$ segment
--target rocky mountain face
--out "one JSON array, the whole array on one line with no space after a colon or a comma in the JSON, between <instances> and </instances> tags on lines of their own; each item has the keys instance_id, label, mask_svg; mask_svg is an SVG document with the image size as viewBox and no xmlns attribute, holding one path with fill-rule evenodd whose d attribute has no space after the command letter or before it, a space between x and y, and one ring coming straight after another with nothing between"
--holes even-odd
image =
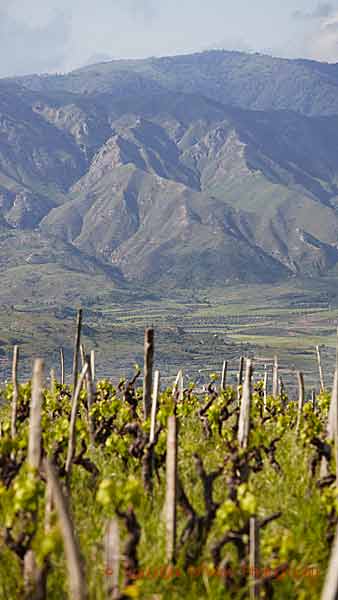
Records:
<instances>
[{"instance_id":1,"label":"rocky mountain face","mask_svg":"<svg viewBox=\"0 0 338 600\"><path fill-rule=\"evenodd\" d=\"M217 51L189 56L137 61L118 61L93 66L62 76L36 76L0 81L0 270L23 266L38 269L39 265L54 264L66 272L99 274L119 286L127 282L165 286L190 286L221 285L233 281L270 282L293 276L320 276L334 270L338 260L338 66L305 61L291 61L256 55Z\"/></svg>"}]
</instances>

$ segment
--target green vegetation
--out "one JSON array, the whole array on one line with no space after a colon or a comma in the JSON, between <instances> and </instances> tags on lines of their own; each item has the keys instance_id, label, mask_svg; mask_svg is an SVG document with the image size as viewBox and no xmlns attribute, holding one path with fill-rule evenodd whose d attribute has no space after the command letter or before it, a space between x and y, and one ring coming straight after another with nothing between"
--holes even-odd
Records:
<instances>
[{"instance_id":1,"label":"green vegetation","mask_svg":"<svg viewBox=\"0 0 338 600\"><path fill-rule=\"evenodd\" d=\"M261 524L260 537L261 562L257 572L264 598L274 589L274 598L317 599L320 594L337 517L337 499L334 474L318 485L320 458L331 449L331 443L324 445L329 399L328 393L318 397L317 408L306 402L297 435L295 430L297 417L297 404L283 396L276 399L269 397L264 407L262 382L256 381L252 399L251 426L248 448L240 449L237 440L239 410L235 391L230 387L219 393L213 376L206 395L197 397L192 384L187 387L181 400L167 388L160 395L154 456L150 464L147 450L150 422L143 420L142 390L137 388L137 375L133 382L121 381L117 388L106 380L97 382L93 407L88 413L86 390L81 392L76 429L77 442L71 478L67 485L65 472L72 390L55 382L54 389L43 391L42 430L43 455L52 458L62 486L69 486L74 528L79 539L90 598L105 599L106 567L103 550L104 531L108 519L118 514L123 556L120 578L122 598L196 599L239 598L248 597L250 583L248 557L249 519L255 515ZM16 437L12 439L10 433L10 404L14 393L11 384L2 390L0 457L0 518L2 530L0 572L0 597L14 599L23 597L23 556L32 547L39 567L47 570L47 599L60 600L67 597L67 579L63 543L55 513L45 520L46 502L45 470L42 463L40 472L30 472L26 464L31 386L28 382L19 387ZM164 499L167 418L174 413L179 423L178 470L179 477L177 562L174 569L167 569L165 554ZM130 538L134 538L137 560L131 556ZM335 473L334 458L328 461L328 473ZM90 445L89 420L92 424L93 441ZM133 515L133 524L129 523L126 514ZM263 519L273 517L263 528ZM214 471L211 481L205 476Z\"/></svg>"}]
</instances>

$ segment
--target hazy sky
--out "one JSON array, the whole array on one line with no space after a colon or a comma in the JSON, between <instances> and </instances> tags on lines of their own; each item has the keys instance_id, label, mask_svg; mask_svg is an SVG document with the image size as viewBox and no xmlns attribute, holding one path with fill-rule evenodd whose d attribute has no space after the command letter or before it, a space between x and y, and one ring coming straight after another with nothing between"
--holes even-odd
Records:
<instances>
[{"instance_id":1,"label":"hazy sky","mask_svg":"<svg viewBox=\"0 0 338 600\"><path fill-rule=\"evenodd\" d=\"M0 77L34 72L65 71L87 63L112 58L164 55L191 52L211 48L220 48L259 51L281 56L304 57L333 62L338 62L338 0L323 3L316 0L0 0Z\"/></svg>"}]
</instances>

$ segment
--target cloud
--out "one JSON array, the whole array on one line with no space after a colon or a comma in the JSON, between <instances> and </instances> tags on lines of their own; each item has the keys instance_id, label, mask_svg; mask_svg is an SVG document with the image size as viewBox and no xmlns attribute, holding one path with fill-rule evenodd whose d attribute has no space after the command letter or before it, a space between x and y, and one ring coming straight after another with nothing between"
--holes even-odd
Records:
<instances>
[{"instance_id":1,"label":"cloud","mask_svg":"<svg viewBox=\"0 0 338 600\"><path fill-rule=\"evenodd\" d=\"M292 16L296 19L301 20L314 20L326 18L331 16L335 12L335 8L331 3L327 2L320 2L313 11L309 12L305 12L298 10L293 12Z\"/></svg>"},{"instance_id":2,"label":"cloud","mask_svg":"<svg viewBox=\"0 0 338 600\"><path fill-rule=\"evenodd\" d=\"M40 25L34 25L12 14L3 5L0 9L0 76L4 77L15 74L20 75L32 72L32 68L37 72L43 72L61 69L67 54L67 48L71 33L71 22L69 16L63 12L55 11L47 23Z\"/></svg>"}]
</instances>

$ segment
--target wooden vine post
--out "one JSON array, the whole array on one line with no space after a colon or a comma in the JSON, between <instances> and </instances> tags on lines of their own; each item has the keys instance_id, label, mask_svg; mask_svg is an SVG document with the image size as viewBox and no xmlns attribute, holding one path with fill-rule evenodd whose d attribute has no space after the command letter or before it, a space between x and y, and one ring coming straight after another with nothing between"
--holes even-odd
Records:
<instances>
[{"instance_id":1,"label":"wooden vine post","mask_svg":"<svg viewBox=\"0 0 338 600\"><path fill-rule=\"evenodd\" d=\"M82 309L79 309L77 315L76 331L75 338L74 346L73 363L73 390L75 390L77 382L78 376L78 370L79 356L81 341L82 316Z\"/></svg>"},{"instance_id":2,"label":"wooden vine post","mask_svg":"<svg viewBox=\"0 0 338 600\"><path fill-rule=\"evenodd\" d=\"M12 400L11 425L11 436L13 440L16 435L16 421L17 415L18 393L18 370L19 352L19 348L16 344L13 349L12 374L13 395Z\"/></svg>"},{"instance_id":3,"label":"wooden vine post","mask_svg":"<svg viewBox=\"0 0 338 600\"><path fill-rule=\"evenodd\" d=\"M264 367L264 371L263 388L263 401L264 409L266 409L267 403L267 397L268 377L268 373L267 366L265 363Z\"/></svg>"},{"instance_id":4,"label":"wooden vine post","mask_svg":"<svg viewBox=\"0 0 338 600\"><path fill-rule=\"evenodd\" d=\"M251 359L247 359L246 364L246 370L241 402L238 429L238 440L240 447L247 448L248 444L250 429L251 394L252 365Z\"/></svg>"},{"instance_id":5,"label":"wooden vine post","mask_svg":"<svg viewBox=\"0 0 338 600\"><path fill-rule=\"evenodd\" d=\"M90 355L90 361L91 369L92 381L95 382L96 377L96 373L95 354L95 350L91 350Z\"/></svg>"},{"instance_id":6,"label":"wooden vine post","mask_svg":"<svg viewBox=\"0 0 338 600\"><path fill-rule=\"evenodd\" d=\"M86 376L88 368L88 364L86 362L82 370L75 389L73 393L71 415L69 430L69 436L67 454L65 469L67 478L67 488L69 485L72 462L74 457L76 446L76 422L78 406L79 397L81 392L82 386Z\"/></svg>"},{"instance_id":7,"label":"wooden vine post","mask_svg":"<svg viewBox=\"0 0 338 600\"><path fill-rule=\"evenodd\" d=\"M320 386L320 391L323 392L325 391L325 387L324 380L322 365L321 360L320 348L317 344L316 349L316 351L318 367L319 372Z\"/></svg>"},{"instance_id":8,"label":"wooden vine post","mask_svg":"<svg viewBox=\"0 0 338 600\"><path fill-rule=\"evenodd\" d=\"M249 538L250 552L249 558L250 574L250 600L254 600L260 597L260 587L258 582L260 570L260 539L258 522L256 517L250 517L250 534Z\"/></svg>"},{"instance_id":9,"label":"wooden vine post","mask_svg":"<svg viewBox=\"0 0 338 600\"><path fill-rule=\"evenodd\" d=\"M69 596L70 600L88 600L88 594L80 552L79 546L76 537L66 497L65 497L56 473L53 466L49 461L45 460L44 464L47 475L47 479L51 487L53 500L57 514L65 551L66 563L68 574Z\"/></svg>"},{"instance_id":10,"label":"wooden vine post","mask_svg":"<svg viewBox=\"0 0 338 600\"><path fill-rule=\"evenodd\" d=\"M304 380L303 373L299 371L297 371L298 389L298 411L296 428L296 432L298 435L302 416L302 415L304 404L305 397Z\"/></svg>"},{"instance_id":11,"label":"wooden vine post","mask_svg":"<svg viewBox=\"0 0 338 600\"><path fill-rule=\"evenodd\" d=\"M275 400L278 396L278 371L279 367L278 362L278 358L276 355L274 358L273 371L272 390L272 395Z\"/></svg>"},{"instance_id":12,"label":"wooden vine post","mask_svg":"<svg viewBox=\"0 0 338 600\"><path fill-rule=\"evenodd\" d=\"M158 404L160 389L160 371L156 370L154 374L154 381L152 398L151 419L151 423L149 441L152 444L155 438L156 420L157 412L158 408Z\"/></svg>"},{"instance_id":13,"label":"wooden vine post","mask_svg":"<svg viewBox=\"0 0 338 600\"><path fill-rule=\"evenodd\" d=\"M61 369L60 381L61 385L64 385L65 383L65 368L64 351L62 347L60 349L60 371Z\"/></svg>"},{"instance_id":14,"label":"wooden vine post","mask_svg":"<svg viewBox=\"0 0 338 600\"><path fill-rule=\"evenodd\" d=\"M167 444L166 469L166 495L165 508L166 530L166 559L169 564L174 564L176 559L176 547L177 525L177 443L178 439L177 432L177 423L176 416L170 416L168 419Z\"/></svg>"},{"instance_id":15,"label":"wooden vine post","mask_svg":"<svg viewBox=\"0 0 338 600\"><path fill-rule=\"evenodd\" d=\"M240 389L243 384L244 361L244 357L242 355L240 358L239 367L239 371L237 377L238 381L237 394L237 399L238 403L240 402L241 394L241 389Z\"/></svg>"},{"instance_id":16,"label":"wooden vine post","mask_svg":"<svg viewBox=\"0 0 338 600\"><path fill-rule=\"evenodd\" d=\"M224 361L223 363L221 379L221 385L220 387L221 391L225 391L226 389L227 371L228 365L228 361Z\"/></svg>"},{"instance_id":17,"label":"wooden vine post","mask_svg":"<svg viewBox=\"0 0 338 600\"><path fill-rule=\"evenodd\" d=\"M36 359L33 367L32 386L30 412L28 445L27 456L27 464L30 469L36 472L39 470L41 459L41 414L43 397L44 375L44 363L42 359ZM27 595L34 594L38 581L38 570L33 550L28 550L24 558L24 584Z\"/></svg>"},{"instance_id":18,"label":"wooden vine post","mask_svg":"<svg viewBox=\"0 0 338 600\"><path fill-rule=\"evenodd\" d=\"M105 573L107 585L107 598L114 600L120 599L119 584L120 560L120 541L119 526L117 518L115 517L108 522L105 534L104 543L105 565Z\"/></svg>"},{"instance_id":19,"label":"wooden vine post","mask_svg":"<svg viewBox=\"0 0 338 600\"><path fill-rule=\"evenodd\" d=\"M144 345L144 369L143 392L144 416L145 420L150 416L151 408L152 377L153 368L154 348L154 329L149 328L145 330Z\"/></svg>"}]
</instances>

